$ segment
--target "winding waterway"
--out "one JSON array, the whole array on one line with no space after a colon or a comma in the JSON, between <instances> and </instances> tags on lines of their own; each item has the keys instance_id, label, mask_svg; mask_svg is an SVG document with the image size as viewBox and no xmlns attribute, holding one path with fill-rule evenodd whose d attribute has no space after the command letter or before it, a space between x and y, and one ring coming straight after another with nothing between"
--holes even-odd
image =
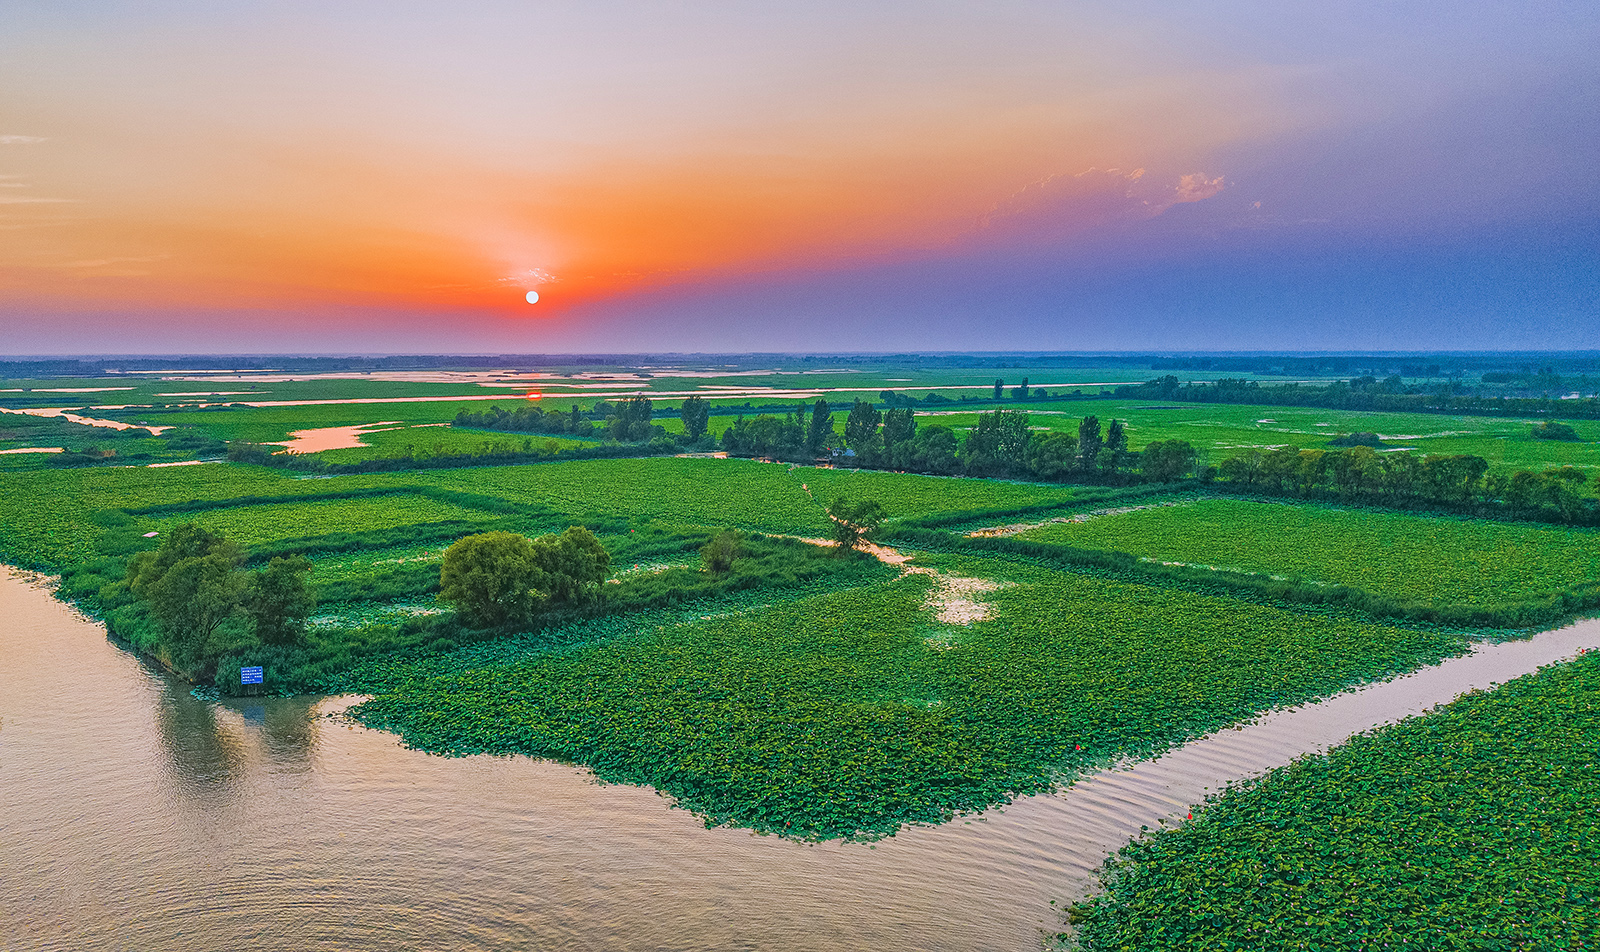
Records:
<instances>
[{"instance_id":1,"label":"winding waterway","mask_svg":"<svg viewBox=\"0 0 1600 952\"><path fill-rule=\"evenodd\" d=\"M799 844L731 829L708 830L645 788L597 785L582 770L523 758L438 758L403 748L394 737L323 716L345 703L337 699L206 702L108 642L101 627L57 601L35 577L0 567L0 946L8 950L301 949L1024 950L1055 927L1048 902L1081 896L1094 866L1141 826L1181 815L1208 790L1382 723L1600 644L1600 622L1585 622L1523 642L1491 647L1425 672L1287 712L1185 746L1163 758L1091 777L1065 791L936 828L916 828L877 844Z\"/></svg>"}]
</instances>

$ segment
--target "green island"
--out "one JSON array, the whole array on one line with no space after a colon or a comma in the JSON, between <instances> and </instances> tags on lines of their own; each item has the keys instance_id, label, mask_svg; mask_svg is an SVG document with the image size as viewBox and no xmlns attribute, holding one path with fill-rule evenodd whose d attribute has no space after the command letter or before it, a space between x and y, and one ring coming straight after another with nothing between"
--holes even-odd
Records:
<instances>
[{"instance_id":1,"label":"green island","mask_svg":"<svg viewBox=\"0 0 1600 952\"><path fill-rule=\"evenodd\" d=\"M58 577L57 594L105 623L117 642L213 695L366 694L347 715L435 755L526 755L584 766L602 781L650 786L706 822L799 840L874 840L1055 789L1118 763L1150 757L1275 709L1304 704L1580 617L1600 607L1600 416L1595 399L1532 399L1508 381L1465 392L1393 376L1285 384L1123 367L1041 367L1017 384L994 368L872 363L818 374L806 366L659 369L588 365L442 382L235 370L228 381L92 373L0 380L0 561ZM1181 828L1135 842L1105 868L1105 893L1071 909L1071 935L1089 949L1415 946L1463 929L1509 937L1503 948L1581 948L1596 935L1597 662L1587 657L1360 739L1226 793Z\"/></svg>"}]
</instances>

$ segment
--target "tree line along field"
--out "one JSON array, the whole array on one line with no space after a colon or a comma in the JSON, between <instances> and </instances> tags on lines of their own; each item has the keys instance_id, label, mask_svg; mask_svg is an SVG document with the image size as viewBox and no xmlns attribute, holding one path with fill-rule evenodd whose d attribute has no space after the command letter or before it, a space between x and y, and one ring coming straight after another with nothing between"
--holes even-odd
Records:
<instances>
[{"instance_id":1,"label":"tree line along field","mask_svg":"<svg viewBox=\"0 0 1600 952\"><path fill-rule=\"evenodd\" d=\"M1292 446L1309 449L1326 447L1340 434L1371 432L1382 436L1386 449L1411 451L1421 454L1465 454L1482 456L1499 469L1531 469L1569 465L1592 470L1600 468L1600 422L1582 420L1568 421L1582 439L1572 442L1533 439L1530 433L1535 420L1504 417L1332 410L1328 409L1220 404L1160 405L1149 400L1097 399L1090 400L1029 402L1016 405L1029 413L1029 423L1036 428L1074 430L1082 416L1093 414L1103 420L1118 419L1126 422L1130 445L1137 449L1154 440L1181 439L1208 453L1213 464L1240 450ZM964 428L976 425L978 410L940 409L918 413L919 422Z\"/></svg>"}]
</instances>

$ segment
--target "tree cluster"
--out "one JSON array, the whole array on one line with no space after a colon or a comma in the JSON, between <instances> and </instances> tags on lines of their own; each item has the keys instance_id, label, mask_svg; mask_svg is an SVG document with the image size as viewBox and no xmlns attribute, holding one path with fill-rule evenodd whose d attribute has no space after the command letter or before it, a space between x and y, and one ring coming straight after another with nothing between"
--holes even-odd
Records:
<instances>
[{"instance_id":1,"label":"tree cluster","mask_svg":"<svg viewBox=\"0 0 1600 952\"><path fill-rule=\"evenodd\" d=\"M528 624L542 610L581 605L598 599L611 566L610 555L588 528L574 526L559 534L549 534L533 539L513 532L493 531L464 537L446 549L440 574L440 598L452 604L460 621L469 627L505 629Z\"/></svg>"},{"instance_id":2,"label":"tree cluster","mask_svg":"<svg viewBox=\"0 0 1600 952\"><path fill-rule=\"evenodd\" d=\"M1117 397L1178 402L1313 407L1344 410L1559 417L1587 419L1600 418L1600 400L1592 396L1578 399L1562 399L1559 390L1541 390L1539 396L1501 396L1470 393L1457 383L1407 385L1397 374L1381 378L1366 376L1320 386L1295 383L1265 386L1254 380L1224 378L1211 383L1183 383L1170 374L1143 384L1117 387L1114 392Z\"/></svg>"},{"instance_id":3,"label":"tree cluster","mask_svg":"<svg viewBox=\"0 0 1600 952\"><path fill-rule=\"evenodd\" d=\"M596 435L596 425L575 403L568 411L552 410L548 412L538 406L530 405L507 411L496 405L484 411L461 411L454 419L452 425L467 428L495 430L512 432L589 437Z\"/></svg>"},{"instance_id":4,"label":"tree cluster","mask_svg":"<svg viewBox=\"0 0 1600 952\"><path fill-rule=\"evenodd\" d=\"M175 665L205 667L214 661L221 647L221 634L231 626L243 629L237 633L268 645L293 645L303 638L305 624L315 606L315 596L305 580L313 564L300 554L274 558L263 568L246 572L244 551L223 536L187 522L171 530L156 550L138 553L128 563L125 579L130 590L142 601L162 632L162 643Z\"/></svg>"},{"instance_id":5,"label":"tree cluster","mask_svg":"<svg viewBox=\"0 0 1600 952\"><path fill-rule=\"evenodd\" d=\"M1571 466L1535 472L1521 471L1510 474L1490 474L1488 460L1474 455L1421 455L1413 453L1381 453L1362 445L1340 452L1290 447L1269 451L1251 450L1227 459L1220 465L1220 477L1241 487L1270 493L1306 497L1326 495L1346 500L1405 506L1420 504L1466 509L1482 503L1507 506L1513 514L1588 523L1597 517L1593 502L1582 495L1588 474Z\"/></svg>"},{"instance_id":6,"label":"tree cluster","mask_svg":"<svg viewBox=\"0 0 1600 952\"><path fill-rule=\"evenodd\" d=\"M807 430L800 414L742 418L724 433L722 446L730 455L769 458L798 462L826 456L844 465L945 475L965 475L1067 481L1119 482L1138 481L1142 456L1129 450L1124 425L1114 419L1105 430L1096 416L1085 417L1076 433L1032 431L1026 411L1004 409L978 414L977 424L963 438L953 429L938 424L918 427L913 408L899 405L884 412L868 401L856 400L845 420L842 453L827 453L839 441L826 402L818 400ZM1174 446L1157 468L1163 481L1180 478L1192 468L1196 454Z\"/></svg>"}]
</instances>

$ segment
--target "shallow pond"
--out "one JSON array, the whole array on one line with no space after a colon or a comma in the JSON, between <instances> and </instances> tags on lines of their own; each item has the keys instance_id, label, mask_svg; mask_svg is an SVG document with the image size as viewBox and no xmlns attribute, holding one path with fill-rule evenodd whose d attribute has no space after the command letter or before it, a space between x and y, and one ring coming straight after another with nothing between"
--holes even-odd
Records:
<instances>
[{"instance_id":1,"label":"shallow pond","mask_svg":"<svg viewBox=\"0 0 1600 952\"><path fill-rule=\"evenodd\" d=\"M1048 901L1077 898L1105 853L1160 816L1179 816L1210 787L1340 740L1352 731L1446 700L1467 684L1488 684L1600 642L1600 622L1586 622L1527 642L1498 646L1423 673L1225 732L1129 770L1104 773L1068 789L937 828L915 828L878 844L799 844L731 829L709 830L647 789L598 785L579 769L521 758L438 758L406 749L393 737L322 716L348 703L339 699L203 701L106 640L103 628L53 599L37 578L0 567L0 935L7 950L237 949L614 949L1021 950L1036 947L1052 920Z\"/></svg>"}]
</instances>

